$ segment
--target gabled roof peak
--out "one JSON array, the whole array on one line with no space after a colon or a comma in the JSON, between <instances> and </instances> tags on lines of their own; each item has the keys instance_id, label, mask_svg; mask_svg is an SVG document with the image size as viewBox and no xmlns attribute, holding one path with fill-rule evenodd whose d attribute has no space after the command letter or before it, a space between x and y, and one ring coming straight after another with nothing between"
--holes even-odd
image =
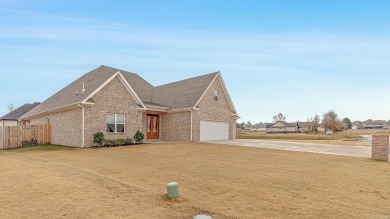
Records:
<instances>
[{"instance_id":1,"label":"gabled roof peak","mask_svg":"<svg viewBox=\"0 0 390 219\"><path fill-rule=\"evenodd\" d=\"M123 79L123 81L130 90L133 90L138 99L143 103L150 103L155 106L163 106L172 109L193 108L202 96L202 95L220 72L215 72L195 77L166 84L155 87L141 77L137 74L104 65L100 65L99 67L83 75L50 97L37 107L21 117L25 118L52 111L54 109L60 109L67 106L71 106L79 103L83 103L90 98L92 98L94 94L117 74ZM88 101L89 103L93 103L92 101Z\"/></svg>"}]
</instances>

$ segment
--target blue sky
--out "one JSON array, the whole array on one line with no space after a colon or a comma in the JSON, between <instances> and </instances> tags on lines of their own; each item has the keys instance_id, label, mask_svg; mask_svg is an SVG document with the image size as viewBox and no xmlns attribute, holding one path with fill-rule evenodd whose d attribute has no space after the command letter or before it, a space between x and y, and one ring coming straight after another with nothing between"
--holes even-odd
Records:
<instances>
[{"instance_id":1,"label":"blue sky","mask_svg":"<svg viewBox=\"0 0 390 219\"><path fill-rule=\"evenodd\" d=\"M216 0L175 1L25 1L0 0L0 115L7 113L7 103L19 106L27 102L42 101L85 73L103 64L137 73L154 85L158 85L216 71L221 71L242 121L270 122L275 114L282 112L289 121L305 121L312 116L334 108L340 117L348 117L353 120L378 119L390 120L390 1L330 0L325 1L307 0L220 1Z\"/></svg>"}]
</instances>

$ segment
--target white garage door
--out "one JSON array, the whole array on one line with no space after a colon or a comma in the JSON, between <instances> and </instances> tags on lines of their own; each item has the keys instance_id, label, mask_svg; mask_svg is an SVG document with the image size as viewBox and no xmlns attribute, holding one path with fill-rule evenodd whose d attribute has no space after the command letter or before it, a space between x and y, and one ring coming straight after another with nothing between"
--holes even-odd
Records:
<instances>
[{"instance_id":1,"label":"white garage door","mask_svg":"<svg viewBox=\"0 0 390 219\"><path fill-rule=\"evenodd\" d=\"M207 121L200 121L200 141L217 140L228 140L228 122Z\"/></svg>"}]
</instances>

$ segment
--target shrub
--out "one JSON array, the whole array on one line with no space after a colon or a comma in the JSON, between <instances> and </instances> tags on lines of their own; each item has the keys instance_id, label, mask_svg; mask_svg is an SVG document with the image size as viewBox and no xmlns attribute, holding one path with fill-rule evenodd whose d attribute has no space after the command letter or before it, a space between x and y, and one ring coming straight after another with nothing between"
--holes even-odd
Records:
<instances>
[{"instance_id":1,"label":"shrub","mask_svg":"<svg viewBox=\"0 0 390 219\"><path fill-rule=\"evenodd\" d=\"M125 145L126 141L125 143L125 139L117 139L116 138L115 143L116 146Z\"/></svg>"},{"instance_id":2,"label":"shrub","mask_svg":"<svg viewBox=\"0 0 390 219\"><path fill-rule=\"evenodd\" d=\"M93 134L93 139L94 143L96 143L100 145L104 145L103 144L105 140L104 134L101 132L96 132L98 133Z\"/></svg>"},{"instance_id":3,"label":"shrub","mask_svg":"<svg viewBox=\"0 0 390 219\"><path fill-rule=\"evenodd\" d=\"M125 141L125 145L129 145L133 144L133 139L131 138L126 138Z\"/></svg>"},{"instance_id":4,"label":"shrub","mask_svg":"<svg viewBox=\"0 0 390 219\"><path fill-rule=\"evenodd\" d=\"M104 140L103 144L104 146L109 147L113 145L111 141L112 140Z\"/></svg>"},{"instance_id":5,"label":"shrub","mask_svg":"<svg viewBox=\"0 0 390 219\"><path fill-rule=\"evenodd\" d=\"M133 143L133 139L131 138L127 138L125 139L105 139L102 144L102 145L106 147L117 146L128 145L132 145Z\"/></svg>"},{"instance_id":6,"label":"shrub","mask_svg":"<svg viewBox=\"0 0 390 219\"><path fill-rule=\"evenodd\" d=\"M138 129L134 136L134 138L137 144L138 143L142 143L142 142L144 138L144 134L140 131Z\"/></svg>"}]
</instances>

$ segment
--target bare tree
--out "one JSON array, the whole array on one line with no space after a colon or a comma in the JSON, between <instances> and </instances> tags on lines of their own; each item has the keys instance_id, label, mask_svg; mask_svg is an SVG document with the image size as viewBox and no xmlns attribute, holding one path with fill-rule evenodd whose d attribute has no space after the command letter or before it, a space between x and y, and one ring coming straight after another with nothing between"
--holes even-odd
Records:
<instances>
[{"instance_id":1,"label":"bare tree","mask_svg":"<svg viewBox=\"0 0 390 219\"><path fill-rule=\"evenodd\" d=\"M273 117L273 122L278 122L287 120L286 119L286 117L281 113L278 114Z\"/></svg>"},{"instance_id":2,"label":"bare tree","mask_svg":"<svg viewBox=\"0 0 390 219\"><path fill-rule=\"evenodd\" d=\"M335 110L329 110L329 111L323 114L322 122L322 126L325 130L326 131L330 130L335 131L340 131L344 129L344 125L343 124L338 117L337 112L336 114Z\"/></svg>"},{"instance_id":3,"label":"bare tree","mask_svg":"<svg viewBox=\"0 0 390 219\"><path fill-rule=\"evenodd\" d=\"M11 112L11 111L15 110L15 108L13 104L14 103L9 103L7 106L9 111Z\"/></svg>"},{"instance_id":4,"label":"bare tree","mask_svg":"<svg viewBox=\"0 0 390 219\"><path fill-rule=\"evenodd\" d=\"M317 114L316 113L314 117L310 117L308 120L308 130L309 132L313 132L315 133L317 132L319 127L320 127L320 116Z\"/></svg>"}]
</instances>

